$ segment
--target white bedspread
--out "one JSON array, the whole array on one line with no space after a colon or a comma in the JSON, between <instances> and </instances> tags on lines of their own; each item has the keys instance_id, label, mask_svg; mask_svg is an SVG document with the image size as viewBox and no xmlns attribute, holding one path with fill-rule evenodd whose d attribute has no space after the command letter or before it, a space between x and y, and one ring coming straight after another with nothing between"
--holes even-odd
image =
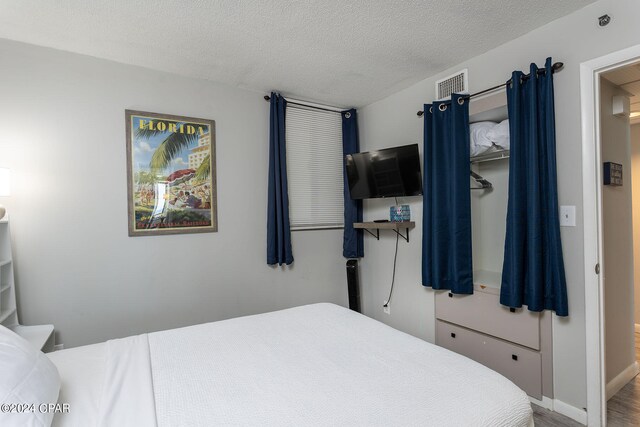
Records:
<instances>
[{"instance_id":1,"label":"white bedspread","mask_svg":"<svg viewBox=\"0 0 640 427\"><path fill-rule=\"evenodd\" d=\"M156 419L154 395L147 334L121 339L107 341L107 362L99 414L99 427L125 426L148 427L156 427Z\"/></svg>"},{"instance_id":2,"label":"white bedspread","mask_svg":"<svg viewBox=\"0 0 640 427\"><path fill-rule=\"evenodd\" d=\"M55 414L52 427L77 427L98 426L99 406L102 394L107 354L106 349L107 344L103 342L49 353L46 354L56 366L61 378L61 387L58 402L71 404L70 412Z\"/></svg>"},{"instance_id":3,"label":"white bedspread","mask_svg":"<svg viewBox=\"0 0 640 427\"><path fill-rule=\"evenodd\" d=\"M157 422L158 427L195 426L459 426L523 427L531 425L532 415L527 395L504 377L469 359L393 329L377 321L332 304L316 304L281 311L148 334L148 347L144 335L121 340L110 348L105 367L106 378L104 387L100 407L103 426L147 426ZM148 371L145 356L150 361L151 373L145 380L143 373ZM149 413L155 409L155 421Z\"/></svg>"},{"instance_id":4,"label":"white bedspread","mask_svg":"<svg viewBox=\"0 0 640 427\"><path fill-rule=\"evenodd\" d=\"M158 426L266 425L407 426L527 426L532 415L527 395L502 376L466 358L393 329L379 322L333 304L317 304L287 310L151 334L149 338L152 362Z\"/></svg>"}]
</instances>

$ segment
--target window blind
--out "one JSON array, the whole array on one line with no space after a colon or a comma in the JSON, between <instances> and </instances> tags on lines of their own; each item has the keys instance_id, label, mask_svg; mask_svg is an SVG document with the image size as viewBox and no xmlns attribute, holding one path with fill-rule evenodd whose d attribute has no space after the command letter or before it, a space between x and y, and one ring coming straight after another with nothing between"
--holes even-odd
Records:
<instances>
[{"instance_id":1,"label":"window blind","mask_svg":"<svg viewBox=\"0 0 640 427\"><path fill-rule=\"evenodd\" d=\"M342 227L344 222L343 178L342 122L340 113L308 109L288 104L286 111L286 148L290 225L293 230L298 229Z\"/></svg>"}]
</instances>

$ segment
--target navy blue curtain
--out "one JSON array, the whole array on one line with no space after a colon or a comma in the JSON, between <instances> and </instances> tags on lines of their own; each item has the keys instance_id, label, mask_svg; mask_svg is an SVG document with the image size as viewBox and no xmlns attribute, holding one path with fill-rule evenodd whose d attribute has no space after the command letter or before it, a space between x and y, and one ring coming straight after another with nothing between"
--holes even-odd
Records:
<instances>
[{"instance_id":1,"label":"navy blue curtain","mask_svg":"<svg viewBox=\"0 0 640 427\"><path fill-rule=\"evenodd\" d=\"M470 169L469 116L468 99L461 95L453 94L451 101L436 102L431 105L424 105L424 147L423 239L422 284L436 289L450 289L453 293L466 294L473 293L471 216L470 197Z\"/></svg>"},{"instance_id":2,"label":"navy blue curtain","mask_svg":"<svg viewBox=\"0 0 640 427\"><path fill-rule=\"evenodd\" d=\"M363 229L353 229L353 222L363 222L363 209L361 200L351 200L346 170L346 161L343 165L344 195L344 223L343 246L343 256L347 258L359 258L364 256ZM342 112L343 159L343 162L346 155L359 152L359 141L357 119L357 113L355 109Z\"/></svg>"},{"instance_id":3,"label":"navy blue curtain","mask_svg":"<svg viewBox=\"0 0 640 427\"><path fill-rule=\"evenodd\" d=\"M560 233L558 210L553 80L551 58L547 58L544 74L539 74L536 64L530 65L530 78L523 80L523 72L515 71L512 75L512 84L507 86L510 133L509 190L505 247L500 303L510 307L521 307L524 303L530 311L554 310L558 316L568 316L566 284Z\"/></svg>"},{"instance_id":4,"label":"navy blue curtain","mask_svg":"<svg viewBox=\"0 0 640 427\"><path fill-rule=\"evenodd\" d=\"M272 91L270 101L269 161L267 224L267 264L271 265L278 264L291 264L294 259L292 253L288 204L288 194L286 160L285 129L285 121L286 99Z\"/></svg>"}]
</instances>

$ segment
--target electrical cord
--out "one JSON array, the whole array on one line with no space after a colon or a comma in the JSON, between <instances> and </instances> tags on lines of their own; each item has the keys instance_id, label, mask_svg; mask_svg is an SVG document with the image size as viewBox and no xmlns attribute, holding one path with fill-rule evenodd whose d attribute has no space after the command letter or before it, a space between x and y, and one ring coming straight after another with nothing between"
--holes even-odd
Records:
<instances>
[{"instance_id":1,"label":"electrical cord","mask_svg":"<svg viewBox=\"0 0 640 427\"><path fill-rule=\"evenodd\" d=\"M398 250L399 235L396 231L396 241L394 259L393 268L392 279L389 296L385 303L384 302L383 307L387 308L391 300L394 286L395 278L396 265ZM397 197L394 197L396 206L398 205L398 201Z\"/></svg>"},{"instance_id":2,"label":"electrical cord","mask_svg":"<svg viewBox=\"0 0 640 427\"><path fill-rule=\"evenodd\" d=\"M391 300L394 286L395 278L396 266L398 250L399 235L397 232L396 234L395 254L394 256L393 269L391 286L389 295L387 300L383 305L383 307L387 308Z\"/></svg>"}]
</instances>

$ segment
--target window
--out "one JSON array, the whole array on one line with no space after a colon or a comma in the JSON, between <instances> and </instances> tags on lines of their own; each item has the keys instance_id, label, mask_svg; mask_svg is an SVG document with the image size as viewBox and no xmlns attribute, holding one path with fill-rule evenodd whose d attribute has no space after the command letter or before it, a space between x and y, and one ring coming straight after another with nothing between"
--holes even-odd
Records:
<instances>
[{"instance_id":1,"label":"window","mask_svg":"<svg viewBox=\"0 0 640 427\"><path fill-rule=\"evenodd\" d=\"M343 181L342 119L340 113L312 109L289 104L286 110L286 147L290 224L292 230L343 227L344 221Z\"/></svg>"}]
</instances>

